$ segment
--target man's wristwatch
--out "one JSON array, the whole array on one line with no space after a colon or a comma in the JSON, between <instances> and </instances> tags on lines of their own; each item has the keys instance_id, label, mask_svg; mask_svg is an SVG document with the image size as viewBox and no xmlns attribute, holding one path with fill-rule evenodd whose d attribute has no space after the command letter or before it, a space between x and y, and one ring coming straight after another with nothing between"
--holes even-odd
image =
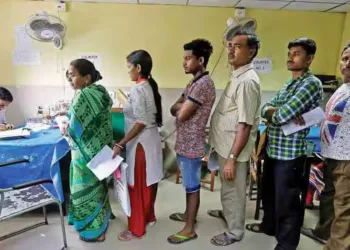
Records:
<instances>
[{"instance_id":1,"label":"man's wristwatch","mask_svg":"<svg viewBox=\"0 0 350 250\"><path fill-rule=\"evenodd\" d=\"M231 153L229 156L229 159L234 161L237 160L238 156L237 158L234 154Z\"/></svg>"}]
</instances>

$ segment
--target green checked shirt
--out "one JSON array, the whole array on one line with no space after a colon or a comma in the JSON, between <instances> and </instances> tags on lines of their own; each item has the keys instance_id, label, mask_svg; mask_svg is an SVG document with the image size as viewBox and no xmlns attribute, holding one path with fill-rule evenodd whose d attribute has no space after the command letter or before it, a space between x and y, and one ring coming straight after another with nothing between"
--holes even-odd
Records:
<instances>
[{"instance_id":1,"label":"green checked shirt","mask_svg":"<svg viewBox=\"0 0 350 250\"><path fill-rule=\"evenodd\" d=\"M266 103L262 108L261 115L264 119L268 109L272 107L279 108L274 114L272 118L272 124L269 126L268 131L267 153L270 158L281 160L291 160L306 155L306 141L305 139L309 132L309 129L305 129L288 136L285 136L281 128L281 126L293 120L298 116L318 107L322 100L323 90L321 81L317 78L309 71L308 71L294 81L293 79L289 80L270 102Z\"/></svg>"}]
</instances>

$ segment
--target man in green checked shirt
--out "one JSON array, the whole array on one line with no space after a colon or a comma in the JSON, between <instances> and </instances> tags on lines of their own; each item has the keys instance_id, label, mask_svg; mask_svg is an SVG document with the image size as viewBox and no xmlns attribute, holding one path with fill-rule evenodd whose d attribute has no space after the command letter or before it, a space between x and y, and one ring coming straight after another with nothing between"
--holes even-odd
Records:
<instances>
[{"instance_id":1,"label":"man in green checked shirt","mask_svg":"<svg viewBox=\"0 0 350 250\"><path fill-rule=\"evenodd\" d=\"M306 157L306 137L309 133L309 129L305 129L288 136L284 135L281 126L290 122L294 121L298 124L302 123L299 117L303 114L319 106L322 100L323 89L322 88L322 83L308 70L314 58L316 51L316 44L313 40L306 38L299 38L289 43L288 47L289 51L287 64L288 70L292 72L292 77L276 95L271 101L263 106L260 115L268 121L268 140L266 149L267 153L264 164L263 183L263 201L264 215L262 223L258 224L248 224L246 229L258 233L263 233L276 237L278 243L274 250L296 250L299 243L303 214L303 205L300 200L301 184Z\"/></svg>"}]
</instances>

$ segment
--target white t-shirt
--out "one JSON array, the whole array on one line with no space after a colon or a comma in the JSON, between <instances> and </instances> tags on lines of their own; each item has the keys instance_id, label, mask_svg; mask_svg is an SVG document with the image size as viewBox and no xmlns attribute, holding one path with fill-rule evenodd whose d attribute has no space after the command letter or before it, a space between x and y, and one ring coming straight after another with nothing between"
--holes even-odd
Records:
<instances>
[{"instance_id":1,"label":"white t-shirt","mask_svg":"<svg viewBox=\"0 0 350 250\"><path fill-rule=\"evenodd\" d=\"M6 123L5 112L3 109L1 112L0 110L0 124L5 124Z\"/></svg>"},{"instance_id":2,"label":"white t-shirt","mask_svg":"<svg viewBox=\"0 0 350 250\"><path fill-rule=\"evenodd\" d=\"M324 157L337 160L350 160L350 83L342 85L332 96L328 102L326 106L326 119L323 123L321 127L321 153Z\"/></svg>"}]
</instances>

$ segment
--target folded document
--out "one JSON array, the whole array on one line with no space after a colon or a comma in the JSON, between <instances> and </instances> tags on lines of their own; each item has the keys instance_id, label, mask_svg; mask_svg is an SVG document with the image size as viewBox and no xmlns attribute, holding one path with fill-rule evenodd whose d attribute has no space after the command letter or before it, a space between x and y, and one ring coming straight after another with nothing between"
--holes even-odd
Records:
<instances>
[{"instance_id":1,"label":"folded document","mask_svg":"<svg viewBox=\"0 0 350 250\"><path fill-rule=\"evenodd\" d=\"M281 127L285 136L286 136L290 135L299 131L317 124L321 122L325 119L325 115L323 110L319 107L308 112L303 114L302 117L304 118L305 124L306 125L301 126L297 124L296 125L294 121L289 122L288 124L284 125Z\"/></svg>"},{"instance_id":2,"label":"folded document","mask_svg":"<svg viewBox=\"0 0 350 250\"><path fill-rule=\"evenodd\" d=\"M0 132L0 139L13 139L22 138L26 138L30 137L30 130L21 128L19 129L9 130Z\"/></svg>"}]
</instances>

